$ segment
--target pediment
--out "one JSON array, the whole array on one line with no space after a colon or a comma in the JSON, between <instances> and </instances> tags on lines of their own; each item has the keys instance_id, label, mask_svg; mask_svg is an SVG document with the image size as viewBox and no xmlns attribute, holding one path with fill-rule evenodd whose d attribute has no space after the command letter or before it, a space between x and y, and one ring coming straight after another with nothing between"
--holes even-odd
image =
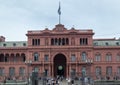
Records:
<instances>
[{"instance_id":1,"label":"pediment","mask_svg":"<svg viewBox=\"0 0 120 85\"><path fill-rule=\"evenodd\" d=\"M60 32L67 30L64 26L65 25L59 24L57 25L56 25L54 29L53 30L53 31Z\"/></svg>"}]
</instances>

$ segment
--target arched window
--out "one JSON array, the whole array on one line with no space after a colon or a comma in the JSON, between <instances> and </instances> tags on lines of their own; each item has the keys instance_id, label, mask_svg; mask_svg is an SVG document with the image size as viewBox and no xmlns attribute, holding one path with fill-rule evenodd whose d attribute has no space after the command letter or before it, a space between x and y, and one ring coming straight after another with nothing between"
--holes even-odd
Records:
<instances>
[{"instance_id":1,"label":"arched window","mask_svg":"<svg viewBox=\"0 0 120 85\"><path fill-rule=\"evenodd\" d=\"M101 74L101 67L96 67L95 72L96 70L95 74L96 72L96 76L100 76Z\"/></svg>"},{"instance_id":2,"label":"arched window","mask_svg":"<svg viewBox=\"0 0 120 85\"><path fill-rule=\"evenodd\" d=\"M54 45L54 39L52 37L51 41L51 45Z\"/></svg>"},{"instance_id":3,"label":"arched window","mask_svg":"<svg viewBox=\"0 0 120 85\"><path fill-rule=\"evenodd\" d=\"M24 76L25 72L25 68L24 67L20 67L19 70L19 74L20 76Z\"/></svg>"},{"instance_id":4,"label":"arched window","mask_svg":"<svg viewBox=\"0 0 120 85\"><path fill-rule=\"evenodd\" d=\"M116 59L116 61L120 61L120 54L117 54Z\"/></svg>"},{"instance_id":5,"label":"arched window","mask_svg":"<svg viewBox=\"0 0 120 85\"><path fill-rule=\"evenodd\" d=\"M74 62L76 61L76 57L75 54L72 54L71 57L71 61Z\"/></svg>"},{"instance_id":6,"label":"arched window","mask_svg":"<svg viewBox=\"0 0 120 85\"><path fill-rule=\"evenodd\" d=\"M45 55L44 56L44 61L47 62L49 61L49 55L47 54Z\"/></svg>"},{"instance_id":7,"label":"arched window","mask_svg":"<svg viewBox=\"0 0 120 85\"><path fill-rule=\"evenodd\" d=\"M107 68L106 66L106 75L112 75L112 66L108 66Z\"/></svg>"},{"instance_id":8,"label":"arched window","mask_svg":"<svg viewBox=\"0 0 120 85\"><path fill-rule=\"evenodd\" d=\"M82 67L82 71L80 72L82 72L82 76L86 76L86 67Z\"/></svg>"},{"instance_id":9,"label":"arched window","mask_svg":"<svg viewBox=\"0 0 120 85\"><path fill-rule=\"evenodd\" d=\"M0 76L3 76L5 72L4 73L5 69L3 67L1 68L0 66Z\"/></svg>"},{"instance_id":10,"label":"arched window","mask_svg":"<svg viewBox=\"0 0 120 85\"><path fill-rule=\"evenodd\" d=\"M61 38L59 38L59 45L62 45L61 40Z\"/></svg>"},{"instance_id":11,"label":"arched window","mask_svg":"<svg viewBox=\"0 0 120 85\"><path fill-rule=\"evenodd\" d=\"M82 52L82 56L81 54L82 58L81 57L82 61L86 61L87 60L87 56L86 52Z\"/></svg>"},{"instance_id":12,"label":"arched window","mask_svg":"<svg viewBox=\"0 0 120 85\"><path fill-rule=\"evenodd\" d=\"M69 45L69 40L70 39L66 38L66 45Z\"/></svg>"},{"instance_id":13,"label":"arched window","mask_svg":"<svg viewBox=\"0 0 120 85\"><path fill-rule=\"evenodd\" d=\"M0 62L4 62L4 54L0 54Z\"/></svg>"},{"instance_id":14,"label":"arched window","mask_svg":"<svg viewBox=\"0 0 120 85\"><path fill-rule=\"evenodd\" d=\"M34 61L38 61L39 59L39 55L36 51L34 54Z\"/></svg>"},{"instance_id":15,"label":"arched window","mask_svg":"<svg viewBox=\"0 0 120 85\"><path fill-rule=\"evenodd\" d=\"M96 54L95 57L95 61L101 61L101 55L100 54Z\"/></svg>"},{"instance_id":16,"label":"arched window","mask_svg":"<svg viewBox=\"0 0 120 85\"><path fill-rule=\"evenodd\" d=\"M4 61L7 62L9 61L9 54L6 54L5 57Z\"/></svg>"},{"instance_id":17,"label":"arched window","mask_svg":"<svg viewBox=\"0 0 120 85\"><path fill-rule=\"evenodd\" d=\"M117 68L117 74L120 75L120 66L118 67Z\"/></svg>"},{"instance_id":18,"label":"arched window","mask_svg":"<svg viewBox=\"0 0 120 85\"><path fill-rule=\"evenodd\" d=\"M106 57L106 61L112 61L112 55L110 54L106 54L106 55L105 59Z\"/></svg>"},{"instance_id":19,"label":"arched window","mask_svg":"<svg viewBox=\"0 0 120 85\"><path fill-rule=\"evenodd\" d=\"M55 45L58 45L59 41L56 37L55 40Z\"/></svg>"},{"instance_id":20,"label":"arched window","mask_svg":"<svg viewBox=\"0 0 120 85\"><path fill-rule=\"evenodd\" d=\"M13 62L15 61L15 54L12 53L10 56L10 61Z\"/></svg>"},{"instance_id":21,"label":"arched window","mask_svg":"<svg viewBox=\"0 0 120 85\"><path fill-rule=\"evenodd\" d=\"M23 63L24 62L26 61L26 56L23 52L21 55Z\"/></svg>"},{"instance_id":22,"label":"arched window","mask_svg":"<svg viewBox=\"0 0 120 85\"><path fill-rule=\"evenodd\" d=\"M15 74L15 68L14 67L10 67L9 70L9 74L10 76L14 76Z\"/></svg>"},{"instance_id":23,"label":"arched window","mask_svg":"<svg viewBox=\"0 0 120 85\"><path fill-rule=\"evenodd\" d=\"M34 67L34 72L39 72L39 68L38 67Z\"/></svg>"},{"instance_id":24,"label":"arched window","mask_svg":"<svg viewBox=\"0 0 120 85\"><path fill-rule=\"evenodd\" d=\"M65 38L63 38L62 41L62 45L65 45Z\"/></svg>"}]
</instances>

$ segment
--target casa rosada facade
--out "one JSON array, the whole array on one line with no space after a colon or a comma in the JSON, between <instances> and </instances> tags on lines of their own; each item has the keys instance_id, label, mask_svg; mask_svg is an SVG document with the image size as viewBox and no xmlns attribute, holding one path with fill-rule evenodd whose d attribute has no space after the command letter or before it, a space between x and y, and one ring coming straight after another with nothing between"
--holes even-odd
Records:
<instances>
[{"instance_id":1,"label":"casa rosada facade","mask_svg":"<svg viewBox=\"0 0 120 85\"><path fill-rule=\"evenodd\" d=\"M90 76L94 78L95 79L102 77L110 76L108 77L112 79L116 77L119 78L120 74L120 39L110 38L112 39L93 39L93 37L94 33L92 29L83 30L79 30L74 28L69 29L65 28L63 24L58 24L51 30L50 31L47 27L43 30L28 31L26 35L27 37L27 41L5 41L5 37L4 36L0 36L0 76L14 76L18 77L23 76L27 76L34 71L39 73L39 76L43 76L56 77L58 74L67 78L73 76L83 76Z\"/></svg>"}]
</instances>

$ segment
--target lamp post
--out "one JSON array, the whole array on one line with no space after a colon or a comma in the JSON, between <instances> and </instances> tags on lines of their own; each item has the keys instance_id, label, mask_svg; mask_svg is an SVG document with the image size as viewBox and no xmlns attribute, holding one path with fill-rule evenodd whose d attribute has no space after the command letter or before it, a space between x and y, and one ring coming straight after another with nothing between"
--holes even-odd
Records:
<instances>
[{"instance_id":1,"label":"lamp post","mask_svg":"<svg viewBox=\"0 0 120 85\"><path fill-rule=\"evenodd\" d=\"M29 79L30 80L29 70L29 66L33 63L32 62L31 60L26 60L25 63L27 66L28 79L28 85L30 84L29 81L30 83Z\"/></svg>"},{"instance_id":2,"label":"lamp post","mask_svg":"<svg viewBox=\"0 0 120 85\"><path fill-rule=\"evenodd\" d=\"M73 70L70 70L70 76L72 80L73 77Z\"/></svg>"},{"instance_id":3,"label":"lamp post","mask_svg":"<svg viewBox=\"0 0 120 85\"><path fill-rule=\"evenodd\" d=\"M82 70L82 85L84 85L85 81L84 83L85 74L86 74L85 70Z\"/></svg>"},{"instance_id":4,"label":"lamp post","mask_svg":"<svg viewBox=\"0 0 120 85\"><path fill-rule=\"evenodd\" d=\"M45 74L45 69L43 72L43 85L46 85L46 81Z\"/></svg>"},{"instance_id":5,"label":"lamp post","mask_svg":"<svg viewBox=\"0 0 120 85\"><path fill-rule=\"evenodd\" d=\"M88 59L86 62L87 65L89 70L87 71L89 71L88 75L89 74L88 78L88 82L90 85L90 80L91 80L90 76L91 72L91 65L93 61L91 60L93 59Z\"/></svg>"}]
</instances>

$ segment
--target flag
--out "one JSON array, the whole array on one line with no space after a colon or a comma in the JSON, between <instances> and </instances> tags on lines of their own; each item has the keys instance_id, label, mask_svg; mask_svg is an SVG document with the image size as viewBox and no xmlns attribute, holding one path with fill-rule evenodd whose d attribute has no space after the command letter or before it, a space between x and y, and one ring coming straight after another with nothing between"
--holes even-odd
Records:
<instances>
[{"instance_id":1,"label":"flag","mask_svg":"<svg viewBox=\"0 0 120 85\"><path fill-rule=\"evenodd\" d=\"M61 15L61 11L60 2L59 3L58 14Z\"/></svg>"}]
</instances>

